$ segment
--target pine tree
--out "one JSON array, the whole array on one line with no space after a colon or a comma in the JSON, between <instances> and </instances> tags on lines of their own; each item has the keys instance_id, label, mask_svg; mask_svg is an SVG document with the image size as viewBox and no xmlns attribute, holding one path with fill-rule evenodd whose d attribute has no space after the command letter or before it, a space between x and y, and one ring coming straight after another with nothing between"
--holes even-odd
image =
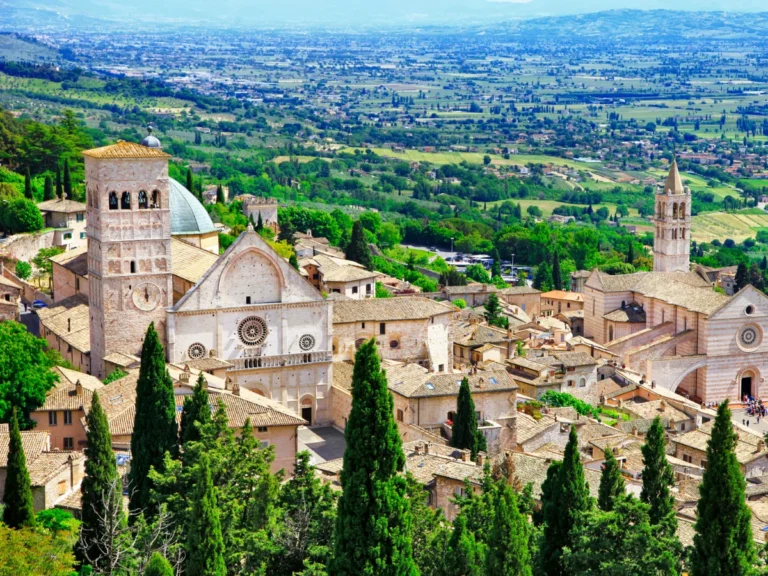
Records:
<instances>
[{"instance_id":1,"label":"pine tree","mask_svg":"<svg viewBox=\"0 0 768 576\"><path fill-rule=\"evenodd\" d=\"M765 255L764 255L760 263L760 269L764 271L767 269L768 269L768 257Z\"/></svg>"},{"instance_id":2,"label":"pine tree","mask_svg":"<svg viewBox=\"0 0 768 576\"><path fill-rule=\"evenodd\" d=\"M26 458L23 448L23 444L18 422L17 408L13 407L9 428L9 444L7 457L5 487L3 500L5 505L3 516L4 523L11 528L19 528L23 526L33 526L35 522L35 515L30 477L26 464Z\"/></svg>"},{"instance_id":3,"label":"pine tree","mask_svg":"<svg viewBox=\"0 0 768 576\"><path fill-rule=\"evenodd\" d=\"M193 176L191 168L188 168L186 175L186 188L191 192L194 194Z\"/></svg>"},{"instance_id":4,"label":"pine tree","mask_svg":"<svg viewBox=\"0 0 768 576\"><path fill-rule=\"evenodd\" d=\"M187 576L225 576L226 572L224 557L224 546L215 486L212 479L209 455L201 453L197 472L196 491L190 522L187 527Z\"/></svg>"},{"instance_id":5,"label":"pine tree","mask_svg":"<svg viewBox=\"0 0 768 576\"><path fill-rule=\"evenodd\" d=\"M153 322L148 328L143 343L140 368L136 391L136 409L131 444L132 462L129 476L130 488L130 507L132 511L146 510L151 514L149 492L151 483L147 476L151 466L162 471L165 452L175 452L178 431L175 419L175 404L172 380L165 366L165 354Z\"/></svg>"},{"instance_id":6,"label":"pine tree","mask_svg":"<svg viewBox=\"0 0 768 576\"><path fill-rule=\"evenodd\" d=\"M552 271L552 285L555 290L562 290L563 286L560 265L560 261L559 252L556 246L555 249L553 258Z\"/></svg>"},{"instance_id":7,"label":"pine tree","mask_svg":"<svg viewBox=\"0 0 768 576\"><path fill-rule=\"evenodd\" d=\"M632 265L635 259L634 247L634 244L630 239L627 257L627 263Z\"/></svg>"},{"instance_id":8,"label":"pine tree","mask_svg":"<svg viewBox=\"0 0 768 576\"><path fill-rule=\"evenodd\" d=\"M748 281L748 271L747 267L745 263L742 262L738 264L734 282L734 290L738 292L740 290L747 285Z\"/></svg>"},{"instance_id":9,"label":"pine tree","mask_svg":"<svg viewBox=\"0 0 768 576\"><path fill-rule=\"evenodd\" d=\"M225 204L226 202L222 186L220 183L217 186L217 188L216 203L221 204Z\"/></svg>"},{"instance_id":10,"label":"pine tree","mask_svg":"<svg viewBox=\"0 0 768 576\"><path fill-rule=\"evenodd\" d=\"M64 164L63 185L63 189L67 199L73 199L73 194L71 176L69 164L68 159L65 159Z\"/></svg>"},{"instance_id":11,"label":"pine tree","mask_svg":"<svg viewBox=\"0 0 768 576\"><path fill-rule=\"evenodd\" d=\"M495 277L501 277L502 273L501 266L501 260L499 252L497 248L494 248L493 261L491 270L491 274L492 278Z\"/></svg>"},{"instance_id":12,"label":"pine tree","mask_svg":"<svg viewBox=\"0 0 768 576\"><path fill-rule=\"evenodd\" d=\"M484 565L484 546L476 540L472 531L468 530L465 516L460 513L453 523L453 528L444 559L444 576L485 576Z\"/></svg>"},{"instance_id":13,"label":"pine tree","mask_svg":"<svg viewBox=\"0 0 768 576\"><path fill-rule=\"evenodd\" d=\"M142 576L174 576L173 566L158 552L154 552Z\"/></svg>"},{"instance_id":14,"label":"pine tree","mask_svg":"<svg viewBox=\"0 0 768 576\"><path fill-rule=\"evenodd\" d=\"M34 199L31 182L31 176L30 171L28 168L25 175L24 194L27 199L35 201Z\"/></svg>"},{"instance_id":15,"label":"pine tree","mask_svg":"<svg viewBox=\"0 0 768 576\"><path fill-rule=\"evenodd\" d=\"M650 506L649 517L652 525L661 527L663 533L669 537L677 532L677 522L675 511L674 499L670 492L670 487L674 486L674 472L666 457L666 444L663 427L660 418L656 417L646 435L646 440L642 448L644 467L642 478L643 485L641 493L641 500Z\"/></svg>"},{"instance_id":16,"label":"pine tree","mask_svg":"<svg viewBox=\"0 0 768 576\"><path fill-rule=\"evenodd\" d=\"M700 488L700 500L698 501L691 569L692 576L720 576L749 574L756 560L751 523L751 514L745 499L745 482L735 452L738 437L733 428L727 399L719 407L707 448L707 465Z\"/></svg>"},{"instance_id":17,"label":"pine tree","mask_svg":"<svg viewBox=\"0 0 768 576\"><path fill-rule=\"evenodd\" d=\"M563 549L572 547L572 531L581 515L593 507L579 454L578 441L575 427L571 427L569 438L562 463L553 463L548 472L546 481L542 486L542 508L540 517L544 525L538 561L540 573L550 576L564 576L567 572L562 561Z\"/></svg>"},{"instance_id":18,"label":"pine tree","mask_svg":"<svg viewBox=\"0 0 768 576\"><path fill-rule=\"evenodd\" d=\"M352 405L345 433L347 443L341 475L342 494L339 500L335 536L335 550L331 573L337 576L415 576L419 572L412 560L409 505L405 497L406 485L398 472L403 470L405 460L397 427L393 417L393 399L387 387L386 375L381 369L374 338L362 345L356 355L352 381Z\"/></svg>"},{"instance_id":19,"label":"pine tree","mask_svg":"<svg viewBox=\"0 0 768 576\"><path fill-rule=\"evenodd\" d=\"M516 494L504 482L498 486L495 501L495 514L491 531L487 561L487 576L532 576L532 566L529 547L530 529L527 518L521 514L518 506Z\"/></svg>"},{"instance_id":20,"label":"pine tree","mask_svg":"<svg viewBox=\"0 0 768 576\"><path fill-rule=\"evenodd\" d=\"M116 460L112 447L112 439L107 418L100 403L98 392L93 392L91 409L86 418L87 427L85 457L85 474L82 483L81 545L85 544L85 549L78 549L78 555L81 561L92 564L102 555L97 544L103 541L103 531L108 528L102 520L106 517L113 518L118 523L122 523L124 519L123 512L122 484L117 468ZM104 568L96 564L95 569Z\"/></svg>"},{"instance_id":21,"label":"pine tree","mask_svg":"<svg viewBox=\"0 0 768 576\"><path fill-rule=\"evenodd\" d=\"M44 181L44 188L43 201L54 200L54 193L53 182L50 176L46 174Z\"/></svg>"},{"instance_id":22,"label":"pine tree","mask_svg":"<svg viewBox=\"0 0 768 576\"><path fill-rule=\"evenodd\" d=\"M184 403L181 419L180 432L180 444L183 445L190 441L199 441L201 438L201 428L212 421L211 408L209 396L207 389L207 383L201 371L191 396L187 396Z\"/></svg>"},{"instance_id":23,"label":"pine tree","mask_svg":"<svg viewBox=\"0 0 768 576\"><path fill-rule=\"evenodd\" d=\"M475 405L473 401L468 378L465 376L461 383L457 400L457 407L452 427L451 446L461 449L467 449L471 451L471 459L475 460L478 452L486 450L486 441L484 435L478 429L477 416L475 410Z\"/></svg>"},{"instance_id":24,"label":"pine tree","mask_svg":"<svg viewBox=\"0 0 768 576\"><path fill-rule=\"evenodd\" d=\"M260 211L259 210L258 216L258 220L256 225L255 230L260 233L264 228L264 226L262 216Z\"/></svg>"},{"instance_id":25,"label":"pine tree","mask_svg":"<svg viewBox=\"0 0 768 576\"><path fill-rule=\"evenodd\" d=\"M601 510L608 512L612 511L615 505L617 499L624 497L626 495L625 484L622 474L611 448L607 448L605 454L605 461L603 467L599 488L598 501L598 505Z\"/></svg>"},{"instance_id":26,"label":"pine tree","mask_svg":"<svg viewBox=\"0 0 768 576\"><path fill-rule=\"evenodd\" d=\"M357 262L363 265L368 270L373 270L373 259L365 235L364 228L361 221L357 219L353 226L349 243L347 246L345 255L346 259Z\"/></svg>"},{"instance_id":27,"label":"pine tree","mask_svg":"<svg viewBox=\"0 0 768 576\"><path fill-rule=\"evenodd\" d=\"M63 200L63 188L61 170L60 165L61 164L57 163L55 180L56 192L56 197Z\"/></svg>"}]
</instances>

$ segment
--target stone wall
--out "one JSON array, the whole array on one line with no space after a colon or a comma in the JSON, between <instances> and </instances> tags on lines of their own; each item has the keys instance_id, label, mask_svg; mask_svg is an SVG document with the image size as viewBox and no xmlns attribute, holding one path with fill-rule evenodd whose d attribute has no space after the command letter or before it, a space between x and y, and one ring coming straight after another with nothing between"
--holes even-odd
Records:
<instances>
[{"instance_id":1,"label":"stone wall","mask_svg":"<svg viewBox=\"0 0 768 576\"><path fill-rule=\"evenodd\" d=\"M4 242L0 243L0 256L17 261L28 261L35 257L40 250L44 248L49 248L54 245L55 232L51 230L46 232L38 233L20 234L8 237Z\"/></svg>"}]
</instances>

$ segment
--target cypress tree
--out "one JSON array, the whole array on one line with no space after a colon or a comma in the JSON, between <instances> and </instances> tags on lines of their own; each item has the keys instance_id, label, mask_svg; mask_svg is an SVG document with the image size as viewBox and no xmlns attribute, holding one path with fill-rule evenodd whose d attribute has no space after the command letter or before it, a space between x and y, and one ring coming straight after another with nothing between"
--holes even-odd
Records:
<instances>
[{"instance_id":1,"label":"cypress tree","mask_svg":"<svg viewBox=\"0 0 768 576\"><path fill-rule=\"evenodd\" d=\"M563 286L560 265L560 261L559 252L556 246L555 249L553 258L552 271L552 284L555 290L562 290Z\"/></svg>"},{"instance_id":2,"label":"cypress tree","mask_svg":"<svg viewBox=\"0 0 768 576\"><path fill-rule=\"evenodd\" d=\"M220 183L217 186L217 191L216 202L219 204L225 204L226 202L222 186Z\"/></svg>"},{"instance_id":3,"label":"cypress tree","mask_svg":"<svg viewBox=\"0 0 768 576\"><path fill-rule=\"evenodd\" d=\"M299 269L299 265L296 253L295 252L290 255L289 259L289 263L292 267L298 271Z\"/></svg>"},{"instance_id":4,"label":"cypress tree","mask_svg":"<svg viewBox=\"0 0 768 576\"><path fill-rule=\"evenodd\" d=\"M210 402L207 390L207 383L201 371L191 396L187 396L184 403L181 419L180 434L180 444L183 445L190 441L199 441L201 438L200 429L205 425L212 421Z\"/></svg>"},{"instance_id":5,"label":"cypress tree","mask_svg":"<svg viewBox=\"0 0 768 576\"><path fill-rule=\"evenodd\" d=\"M65 159L64 163L63 186L64 192L67 198L71 199L73 198L73 194L71 176L69 164L68 159Z\"/></svg>"},{"instance_id":6,"label":"cypress tree","mask_svg":"<svg viewBox=\"0 0 768 576\"><path fill-rule=\"evenodd\" d=\"M6 525L12 528L19 528L23 526L33 526L35 522L35 515L30 477L26 464L26 459L23 447L18 421L17 409L13 407L9 428L9 446L8 450L4 497L4 506L3 520Z\"/></svg>"},{"instance_id":7,"label":"cypress tree","mask_svg":"<svg viewBox=\"0 0 768 576\"><path fill-rule=\"evenodd\" d=\"M497 489L495 512L490 538L486 572L488 576L533 576L529 544L530 534L530 528L527 518L520 512L516 495L509 486L502 482Z\"/></svg>"},{"instance_id":8,"label":"cypress tree","mask_svg":"<svg viewBox=\"0 0 768 576\"><path fill-rule=\"evenodd\" d=\"M215 487L212 478L209 457L206 453L201 453L198 466L195 498L190 520L187 530L187 551L188 555L187 576L225 576L226 572L224 557L224 546Z\"/></svg>"},{"instance_id":9,"label":"cypress tree","mask_svg":"<svg viewBox=\"0 0 768 576\"><path fill-rule=\"evenodd\" d=\"M627 257L627 263L631 264L633 263L635 259L634 248L634 244L630 239Z\"/></svg>"},{"instance_id":10,"label":"cypress tree","mask_svg":"<svg viewBox=\"0 0 768 576\"><path fill-rule=\"evenodd\" d=\"M745 263L742 262L738 264L736 273L734 281L734 290L738 291L748 284L748 271L747 267Z\"/></svg>"},{"instance_id":11,"label":"cypress tree","mask_svg":"<svg viewBox=\"0 0 768 576\"><path fill-rule=\"evenodd\" d=\"M163 469L164 456L167 451L175 452L178 431L175 419L175 404L172 380L165 367L165 354L153 322L148 328L142 347L141 362L136 392L136 406L133 433L131 439L131 448L132 458L129 478L130 484L130 507L132 511L141 511L149 508L150 503L149 492L151 482L148 478L148 472L153 465L159 471Z\"/></svg>"},{"instance_id":12,"label":"cypress tree","mask_svg":"<svg viewBox=\"0 0 768 576\"><path fill-rule=\"evenodd\" d=\"M356 355L352 381L352 405L345 433L347 443L341 475L342 493L338 504L335 537L335 552L330 572L336 576L414 576L419 573L412 559L409 504L405 497L406 488L405 480L397 474L403 470L405 462L401 441L393 415L393 399L387 387L386 375L381 369L374 338L362 345Z\"/></svg>"},{"instance_id":13,"label":"cypress tree","mask_svg":"<svg viewBox=\"0 0 768 576\"><path fill-rule=\"evenodd\" d=\"M261 232L264 228L264 226L262 216L260 211L258 214L258 220L256 226L256 230L257 232Z\"/></svg>"},{"instance_id":14,"label":"cypress tree","mask_svg":"<svg viewBox=\"0 0 768 576\"><path fill-rule=\"evenodd\" d=\"M191 168L188 168L186 175L186 188L191 192L194 194L193 174L192 173Z\"/></svg>"},{"instance_id":15,"label":"cypress tree","mask_svg":"<svg viewBox=\"0 0 768 576\"><path fill-rule=\"evenodd\" d=\"M24 190L24 194L27 199L35 201L32 190L30 169L27 169L25 176Z\"/></svg>"},{"instance_id":16,"label":"cypress tree","mask_svg":"<svg viewBox=\"0 0 768 576\"><path fill-rule=\"evenodd\" d=\"M61 170L60 165L61 164L57 163L55 180L56 192L56 197L63 200L63 188Z\"/></svg>"},{"instance_id":17,"label":"cypress tree","mask_svg":"<svg viewBox=\"0 0 768 576\"><path fill-rule=\"evenodd\" d=\"M154 552L142 576L174 576L174 572L170 563L158 552Z\"/></svg>"},{"instance_id":18,"label":"cypress tree","mask_svg":"<svg viewBox=\"0 0 768 576\"><path fill-rule=\"evenodd\" d=\"M641 500L650 506L649 515L651 525L662 527L663 535L671 537L677 532L674 499L670 492L670 487L674 485L674 472L666 457L664 430L660 418L656 417L646 435L646 440L642 448L644 467L642 478L643 485L641 493Z\"/></svg>"},{"instance_id":19,"label":"cypress tree","mask_svg":"<svg viewBox=\"0 0 768 576\"><path fill-rule=\"evenodd\" d=\"M345 255L346 259L360 263L368 270L373 270L373 259L365 235L363 226L361 221L357 220L354 224L352 230L349 244L347 246Z\"/></svg>"},{"instance_id":20,"label":"cypress tree","mask_svg":"<svg viewBox=\"0 0 768 576\"><path fill-rule=\"evenodd\" d=\"M91 409L86 418L87 425L85 475L82 482L82 519L80 544L86 547L78 549L78 555L81 561L91 563L101 555L97 543L102 541L103 531L108 528L101 518L113 516L118 524L124 521L123 510L122 485L118 471L115 455L112 448L112 439L107 418L100 403L98 392L93 392ZM107 567L93 566L98 569Z\"/></svg>"},{"instance_id":21,"label":"cypress tree","mask_svg":"<svg viewBox=\"0 0 768 576\"><path fill-rule=\"evenodd\" d=\"M741 575L751 573L756 558L751 527L751 514L745 500L745 481L735 454L735 450L738 438L732 426L730 409L727 400L719 407L707 448L707 465L700 488L700 498L698 502L691 570L692 576L712 576Z\"/></svg>"},{"instance_id":22,"label":"cypress tree","mask_svg":"<svg viewBox=\"0 0 768 576\"><path fill-rule=\"evenodd\" d=\"M493 258L493 262L491 270L491 274L492 278L495 277L501 277L502 273L501 266L501 260L499 252L497 248L494 248Z\"/></svg>"},{"instance_id":23,"label":"cypress tree","mask_svg":"<svg viewBox=\"0 0 768 576\"><path fill-rule=\"evenodd\" d=\"M44 181L44 190L43 201L54 200L54 191L52 179L49 175L46 175Z\"/></svg>"},{"instance_id":24,"label":"cypress tree","mask_svg":"<svg viewBox=\"0 0 768 576\"><path fill-rule=\"evenodd\" d=\"M603 467L599 488L598 501L598 505L601 510L608 512L613 510L617 499L626 496L625 485L620 469L611 449L607 448L605 454L605 461Z\"/></svg>"},{"instance_id":25,"label":"cypress tree","mask_svg":"<svg viewBox=\"0 0 768 576\"><path fill-rule=\"evenodd\" d=\"M475 410L475 405L473 400L468 379L465 375L461 383L457 400L457 408L452 427L451 446L461 449L466 449L471 450L472 460L476 459L478 451L484 451L486 448L486 443L484 435L478 429L477 416Z\"/></svg>"},{"instance_id":26,"label":"cypress tree","mask_svg":"<svg viewBox=\"0 0 768 576\"><path fill-rule=\"evenodd\" d=\"M451 536L445 553L444 566L444 576L486 576L483 569L484 559L484 552L483 545L476 540L474 534L467 527L467 522L464 514L459 514L454 521Z\"/></svg>"},{"instance_id":27,"label":"cypress tree","mask_svg":"<svg viewBox=\"0 0 768 576\"><path fill-rule=\"evenodd\" d=\"M760 269L766 271L764 270L768 269L768 257L765 255L764 255L760 263Z\"/></svg>"},{"instance_id":28,"label":"cypress tree","mask_svg":"<svg viewBox=\"0 0 768 576\"><path fill-rule=\"evenodd\" d=\"M580 516L593 507L579 454L578 441L575 427L571 427L569 438L562 463L557 463L552 475L548 470L547 479L542 487L542 506L541 517L544 523L543 536L539 552L539 572L551 576L564 576L567 572L562 560L564 548L572 548L573 541L572 532Z\"/></svg>"}]
</instances>

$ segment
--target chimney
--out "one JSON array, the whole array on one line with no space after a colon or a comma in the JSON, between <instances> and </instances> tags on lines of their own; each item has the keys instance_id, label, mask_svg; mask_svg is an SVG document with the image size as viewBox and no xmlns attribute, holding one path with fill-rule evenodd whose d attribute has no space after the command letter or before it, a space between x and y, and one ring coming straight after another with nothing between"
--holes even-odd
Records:
<instances>
[{"instance_id":1,"label":"chimney","mask_svg":"<svg viewBox=\"0 0 768 576\"><path fill-rule=\"evenodd\" d=\"M637 437L638 435L639 437L639 432L637 427L635 426L633 426L632 431L633 436Z\"/></svg>"},{"instance_id":2,"label":"chimney","mask_svg":"<svg viewBox=\"0 0 768 576\"><path fill-rule=\"evenodd\" d=\"M765 449L765 445L763 439L759 439L757 443L757 448L756 453L760 453L764 451Z\"/></svg>"},{"instance_id":3,"label":"chimney","mask_svg":"<svg viewBox=\"0 0 768 576\"><path fill-rule=\"evenodd\" d=\"M77 396L82 396L83 390L82 384L81 383L78 379L75 385L75 391Z\"/></svg>"},{"instance_id":4,"label":"chimney","mask_svg":"<svg viewBox=\"0 0 768 576\"><path fill-rule=\"evenodd\" d=\"M423 452L423 444L416 444L415 448L414 449L414 453L417 455L421 455Z\"/></svg>"},{"instance_id":5,"label":"chimney","mask_svg":"<svg viewBox=\"0 0 768 576\"><path fill-rule=\"evenodd\" d=\"M225 382L225 390L232 390L232 381L231 377L226 377Z\"/></svg>"},{"instance_id":6,"label":"chimney","mask_svg":"<svg viewBox=\"0 0 768 576\"><path fill-rule=\"evenodd\" d=\"M485 455L483 452L478 452L476 459L476 462L477 466L481 467L484 465Z\"/></svg>"},{"instance_id":7,"label":"chimney","mask_svg":"<svg viewBox=\"0 0 768 576\"><path fill-rule=\"evenodd\" d=\"M461 455L461 461L463 462L467 462L469 459L470 454L469 451L465 450L462 450Z\"/></svg>"},{"instance_id":8,"label":"chimney","mask_svg":"<svg viewBox=\"0 0 768 576\"><path fill-rule=\"evenodd\" d=\"M664 400L661 400L659 406L659 411L663 411L662 412L666 409L666 404Z\"/></svg>"},{"instance_id":9,"label":"chimney","mask_svg":"<svg viewBox=\"0 0 768 576\"><path fill-rule=\"evenodd\" d=\"M190 369L188 365L185 365L183 371L180 373L179 380L182 383L188 384L190 380Z\"/></svg>"},{"instance_id":10,"label":"chimney","mask_svg":"<svg viewBox=\"0 0 768 576\"><path fill-rule=\"evenodd\" d=\"M232 388L232 394L238 396L240 396L240 388L238 383L236 382L234 382Z\"/></svg>"},{"instance_id":11,"label":"chimney","mask_svg":"<svg viewBox=\"0 0 768 576\"><path fill-rule=\"evenodd\" d=\"M429 455L430 451L430 443L428 442L424 444L424 453L425 455Z\"/></svg>"}]
</instances>

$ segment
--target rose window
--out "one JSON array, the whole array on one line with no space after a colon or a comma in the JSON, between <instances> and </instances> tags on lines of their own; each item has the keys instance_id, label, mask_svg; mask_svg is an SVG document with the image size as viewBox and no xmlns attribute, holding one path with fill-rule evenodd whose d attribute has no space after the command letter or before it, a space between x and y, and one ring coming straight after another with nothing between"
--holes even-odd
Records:
<instances>
[{"instance_id":1,"label":"rose window","mask_svg":"<svg viewBox=\"0 0 768 576\"><path fill-rule=\"evenodd\" d=\"M257 346L262 344L266 339L268 332L267 326L264 320L261 318L253 316L247 318L241 322L237 330L239 338L243 344L250 346Z\"/></svg>"},{"instance_id":2,"label":"rose window","mask_svg":"<svg viewBox=\"0 0 768 576\"><path fill-rule=\"evenodd\" d=\"M311 350L315 344L315 339L313 335L305 334L300 338L299 343L300 348L305 351Z\"/></svg>"},{"instance_id":3,"label":"rose window","mask_svg":"<svg viewBox=\"0 0 768 576\"><path fill-rule=\"evenodd\" d=\"M188 355L190 359L200 359L204 358L206 353L206 349L204 345L200 343L195 343L190 345L188 349Z\"/></svg>"}]
</instances>

